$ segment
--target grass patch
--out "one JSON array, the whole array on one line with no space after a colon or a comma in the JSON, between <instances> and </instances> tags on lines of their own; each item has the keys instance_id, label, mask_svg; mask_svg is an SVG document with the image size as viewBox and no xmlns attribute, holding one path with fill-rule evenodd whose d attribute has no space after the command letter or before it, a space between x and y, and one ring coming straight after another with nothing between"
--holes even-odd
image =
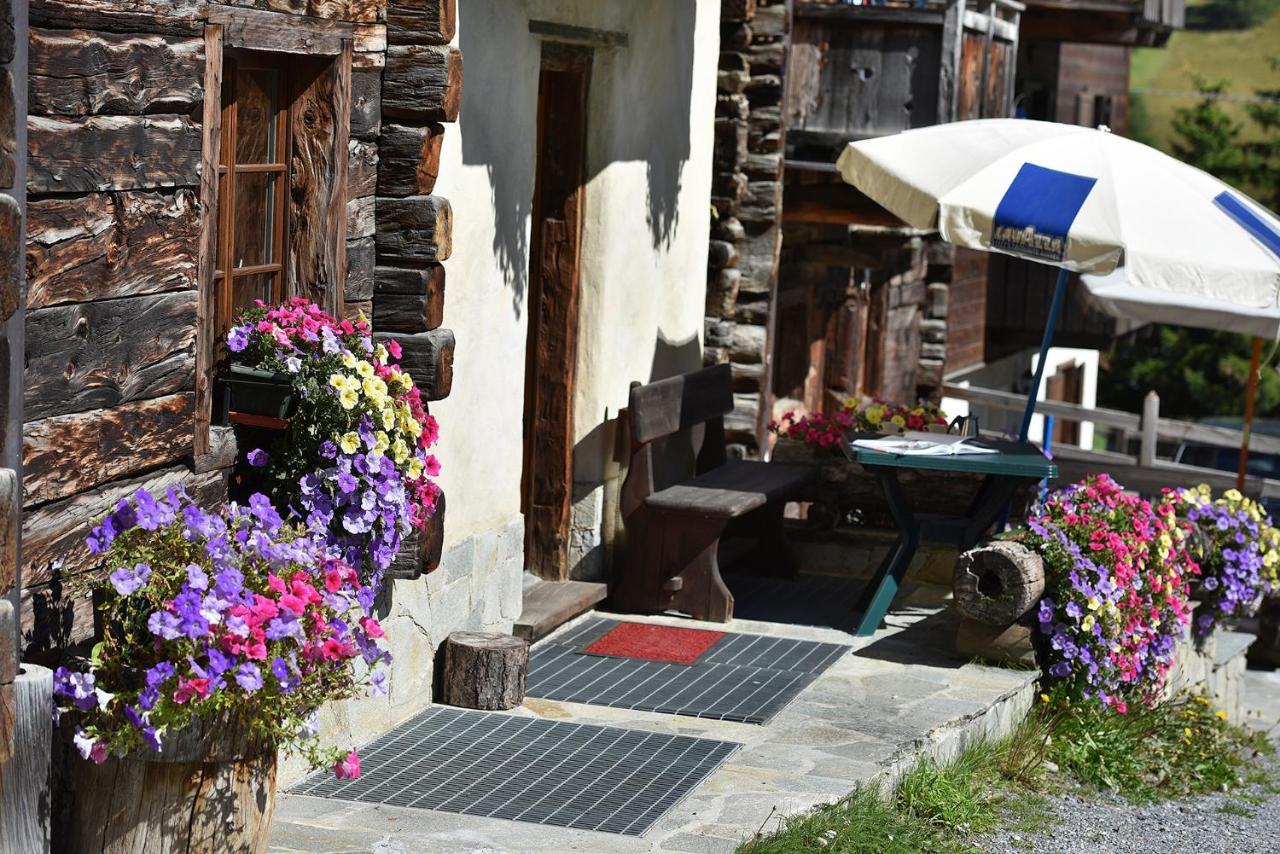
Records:
<instances>
[{"instance_id":1,"label":"grass patch","mask_svg":"<svg viewBox=\"0 0 1280 854\"><path fill-rule=\"evenodd\" d=\"M1244 785L1258 755L1270 754L1273 749L1261 734L1251 733L1230 724L1202 697L1192 697L1150 708L1133 707L1123 716L1091 704L1038 709L1033 715L1042 718L1053 733L1046 748L1049 760L1084 784L1110 790L1131 801L1140 803L1175 797L1233 789Z\"/></svg>"},{"instance_id":2,"label":"grass patch","mask_svg":"<svg viewBox=\"0 0 1280 854\"><path fill-rule=\"evenodd\" d=\"M1253 811L1242 805L1232 801L1228 801L1219 808L1218 812L1224 814L1247 818L1253 816Z\"/></svg>"},{"instance_id":3,"label":"grass patch","mask_svg":"<svg viewBox=\"0 0 1280 854\"><path fill-rule=\"evenodd\" d=\"M1071 705L1047 697L1010 736L998 742L969 745L954 761L941 765L922 759L903 776L888 797L875 786L861 786L841 801L765 825L737 851L741 854L803 854L820 851L847 854L974 852L974 839L1001 829L1028 836L1041 836L1055 819L1046 794L1059 784L1051 768L1090 788L1110 790L1136 803L1239 788L1249 783L1273 792L1275 783L1256 764L1255 759L1274 750L1263 736L1231 725L1203 698L1186 698L1151 709L1133 708L1124 716L1091 704ZM1220 811L1245 816L1252 814L1245 804L1230 800ZM1249 793L1239 793L1239 801L1254 802Z\"/></svg>"}]
</instances>

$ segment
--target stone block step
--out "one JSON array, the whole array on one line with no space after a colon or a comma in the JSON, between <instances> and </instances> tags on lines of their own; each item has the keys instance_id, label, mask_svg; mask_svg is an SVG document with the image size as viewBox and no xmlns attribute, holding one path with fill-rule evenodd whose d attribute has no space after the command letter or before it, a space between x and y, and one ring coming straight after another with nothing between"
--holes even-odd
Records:
<instances>
[{"instance_id":1,"label":"stone block step","mask_svg":"<svg viewBox=\"0 0 1280 854\"><path fill-rule=\"evenodd\" d=\"M607 596L607 585L603 583L578 581L548 581L537 579L526 583L524 588L523 611L514 623L513 634L531 643L540 639L575 617L592 609Z\"/></svg>"}]
</instances>

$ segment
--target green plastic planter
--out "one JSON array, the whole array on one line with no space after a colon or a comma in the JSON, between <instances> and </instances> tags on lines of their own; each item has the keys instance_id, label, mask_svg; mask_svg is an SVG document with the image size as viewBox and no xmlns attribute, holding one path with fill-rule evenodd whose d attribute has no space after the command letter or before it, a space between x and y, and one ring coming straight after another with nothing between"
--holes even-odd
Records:
<instances>
[{"instance_id":1,"label":"green plastic planter","mask_svg":"<svg viewBox=\"0 0 1280 854\"><path fill-rule=\"evenodd\" d=\"M222 390L222 411L224 423L228 412L232 411L283 419L291 416L295 407L291 374L263 370L233 363L226 374L220 379Z\"/></svg>"}]
</instances>

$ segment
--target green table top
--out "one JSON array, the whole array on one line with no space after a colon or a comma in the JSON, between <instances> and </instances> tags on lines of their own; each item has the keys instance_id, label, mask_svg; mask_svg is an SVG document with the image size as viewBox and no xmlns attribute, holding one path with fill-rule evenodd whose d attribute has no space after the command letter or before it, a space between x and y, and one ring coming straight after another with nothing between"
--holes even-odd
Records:
<instances>
[{"instance_id":1,"label":"green table top","mask_svg":"<svg viewBox=\"0 0 1280 854\"><path fill-rule=\"evenodd\" d=\"M1057 477L1057 467L1042 454L1042 450L1032 443L987 439L976 440L985 445L999 449L999 454L962 454L938 456L902 455L873 451L852 446L851 440L862 436L851 436L840 446L848 458L864 466L998 475L1036 480Z\"/></svg>"}]
</instances>

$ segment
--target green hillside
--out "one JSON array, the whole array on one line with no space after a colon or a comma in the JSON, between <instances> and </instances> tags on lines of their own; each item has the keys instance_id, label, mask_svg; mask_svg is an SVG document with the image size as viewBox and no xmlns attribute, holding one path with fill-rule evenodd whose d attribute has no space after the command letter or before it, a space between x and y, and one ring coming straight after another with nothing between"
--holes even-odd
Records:
<instances>
[{"instance_id":1,"label":"green hillside","mask_svg":"<svg viewBox=\"0 0 1280 854\"><path fill-rule=\"evenodd\" d=\"M1171 136L1171 124L1175 109L1196 103L1194 77L1199 76L1209 82L1229 81L1227 92L1233 95L1251 96L1257 88L1276 85L1277 75L1269 68L1268 57L1280 55L1280 4L1272 0L1244 0L1257 24L1244 29L1190 29L1174 32L1165 48L1142 48L1134 50L1131 67L1131 135L1166 150ZM1188 8L1188 19L1192 26L1214 27L1214 15L1204 14L1218 5L1202 3ZM1244 118L1243 104L1225 103L1225 110L1239 121ZM1175 97L1165 92L1192 93Z\"/></svg>"}]
</instances>

